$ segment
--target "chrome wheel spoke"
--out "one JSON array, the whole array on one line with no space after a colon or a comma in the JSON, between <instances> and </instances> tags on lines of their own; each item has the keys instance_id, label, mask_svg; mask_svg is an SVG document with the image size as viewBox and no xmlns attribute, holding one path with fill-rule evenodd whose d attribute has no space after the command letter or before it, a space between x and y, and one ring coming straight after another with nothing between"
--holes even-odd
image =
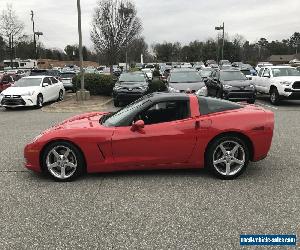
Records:
<instances>
[{"instance_id":1,"label":"chrome wheel spoke","mask_svg":"<svg viewBox=\"0 0 300 250\"><path fill-rule=\"evenodd\" d=\"M66 176L66 171L64 170L66 170L64 166L62 167L61 167L60 171L61 169L61 174L60 175L63 180Z\"/></svg>"},{"instance_id":2,"label":"chrome wheel spoke","mask_svg":"<svg viewBox=\"0 0 300 250\"><path fill-rule=\"evenodd\" d=\"M223 145L222 143L220 146L219 146L224 156L227 152Z\"/></svg>"},{"instance_id":3,"label":"chrome wheel spoke","mask_svg":"<svg viewBox=\"0 0 300 250\"><path fill-rule=\"evenodd\" d=\"M76 165L70 162L69 162L65 164L67 165L65 166L71 167L69 168L75 169L76 167Z\"/></svg>"},{"instance_id":4,"label":"chrome wheel spoke","mask_svg":"<svg viewBox=\"0 0 300 250\"><path fill-rule=\"evenodd\" d=\"M59 163L55 162L51 164L48 164L48 169L52 169L58 167L58 164Z\"/></svg>"},{"instance_id":5,"label":"chrome wheel spoke","mask_svg":"<svg viewBox=\"0 0 300 250\"><path fill-rule=\"evenodd\" d=\"M244 161L242 160L236 159L238 158L234 158L233 157L232 162L239 164L239 165L243 165L244 163Z\"/></svg>"},{"instance_id":6,"label":"chrome wheel spoke","mask_svg":"<svg viewBox=\"0 0 300 250\"><path fill-rule=\"evenodd\" d=\"M64 154L64 157L67 158L68 158L69 155L71 151L68 147Z\"/></svg>"},{"instance_id":7,"label":"chrome wheel spoke","mask_svg":"<svg viewBox=\"0 0 300 250\"><path fill-rule=\"evenodd\" d=\"M234 157L235 154L238 150L240 146L239 145L238 143L231 151L231 153Z\"/></svg>"},{"instance_id":8,"label":"chrome wheel spoke","mask_svg":"<svg viewBox=\"0 0 300 250\"><path fill-rule=\"evenodd\" d=\"M225 163L226 161L223 156L222 158L215 160L214 163L215 164Z\"/></svg>"},{"instance_id":9,"label":"chrome wheel spoke","mask_svg":"<svg viewBox=\"0 0 300 250\"><path fill-rule=\"evenodd\" d=\"M57 160L61 158L61 156L62 155L58 154L58 152L54 149L51 151L56 158Z\"/></svg>"},{"instance_id":10,"label":"chrome wheel spoke","mask_svg":"<svg viewBox=\"0 0 300 250\"><path fill-rule=\"evenodd\" d=\"M230 169L231 163L230 162L226 162L226 173L224 174L229 175L230 174L230 170L232 169Z\"/></svg>"}]
</instances>

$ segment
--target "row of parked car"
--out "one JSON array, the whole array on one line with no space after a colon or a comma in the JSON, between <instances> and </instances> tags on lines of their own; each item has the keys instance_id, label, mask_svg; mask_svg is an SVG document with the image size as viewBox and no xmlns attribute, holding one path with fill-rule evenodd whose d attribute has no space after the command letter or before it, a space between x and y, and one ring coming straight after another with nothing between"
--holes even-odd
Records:
<instances>
[{"instance_id":1,"label":"row of parked car","mask_svg":"<svg viewBox=\"0 0 300 250\"><path fill-rule=\"evenodd\" d=\"M289 66L273 66L266 64L261 66L257 75L245 70L242 66L228 67L202 67L199 71L192 67L182 67L170 68L167 66L163 68L163 73L161 73L160 79L165 82L167 91L176 93L181 92L195 93L195 94L215 97L235 101L245 101L251 104L255 103L257 93L268 94L272 104L277 105L283 99L300 99L300 71L296 68ZM114 89L113 95L115 106L119 106L121 102L130 102L148 93L149 87L149 83L153 80L143 71L129 73L122 73Z\"/></svg>"}]
</instances>

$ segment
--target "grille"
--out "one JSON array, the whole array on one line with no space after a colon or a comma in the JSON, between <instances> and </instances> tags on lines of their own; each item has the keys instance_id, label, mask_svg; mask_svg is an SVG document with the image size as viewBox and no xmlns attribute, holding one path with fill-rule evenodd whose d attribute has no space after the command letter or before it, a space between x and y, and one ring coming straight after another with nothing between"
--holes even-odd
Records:
<instances>
[{"instance_id":1,"label":"grille","mask_svg":"<svg viewBox=\"0 0 300 250\"><path fill-rule=\"evenodd\" d=\"M15 106L24 105L26 104L24 100L20 97L16 97L16 96L8 98L6 96L2 99L1 104L2 105Z\"/></svg>"},{"instance_id":2,"label":"grille","mask_svg":"<svg viewBox=\"0 0 300 250\"><path fill-rule=\"evenodd\" d=\"M294 81L293 87L292 85L293 89L300 89L300 81L296 81L295 83Z\"/></svg>"}]
</instances>

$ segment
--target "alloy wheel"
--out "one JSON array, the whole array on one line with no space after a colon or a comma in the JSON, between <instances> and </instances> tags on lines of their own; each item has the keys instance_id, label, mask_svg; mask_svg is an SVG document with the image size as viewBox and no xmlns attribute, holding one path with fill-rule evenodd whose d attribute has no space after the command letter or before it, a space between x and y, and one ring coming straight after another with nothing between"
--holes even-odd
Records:
<instances>
[{"instance_id":1,"label":"alloy wheel","mask_svg":"<svg viewBox=\"0 0 300 250\"><path fill-rule=\"evenodd\" d=\"M218 145L214 151L213 156L213 166L217 172L223 176L233 176L240 172L243 167L244 167L246 160L246 156L245 151L242 145L235 141L223 141Z\"/></svg>"},{"instance_id":2,"label":"alloy wheel","mask_svg":"<svg viewBox=\"0 0 300 250\"><path fill-rule=\"evenodd\" d=\"M51 174L58 179L62 180L67 179L73 176L76 171L77 167L77 159L74 151L68 147L60 145L55 147L50 150L46 157L46 166Z\"/></svg>"}]
</instances>

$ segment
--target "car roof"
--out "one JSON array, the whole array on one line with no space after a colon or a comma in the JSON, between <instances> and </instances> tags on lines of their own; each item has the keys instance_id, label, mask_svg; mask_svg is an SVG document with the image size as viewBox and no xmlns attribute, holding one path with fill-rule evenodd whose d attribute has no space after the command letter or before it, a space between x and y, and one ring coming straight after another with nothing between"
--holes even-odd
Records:
<instances>
[{"instance_id":1,"label":"car roof","mask_svg":"<svg viewBox=\"0 0 300 250\"><path fill-rule=\"evenodd\" d=\"M270 69L275 68L295 68L291 66L264 66L261 68L272 68Z\"/></svg>"},{"instance_id":2,"label":"car roof","mask_svg":"<svg viewBox=\"0 0 300 250\"><path fill-rule=\"evenodd\" d=\"M50 77L52 76L44 75L39 75L35 76L27 76L22 78L39 78Z\"/></svg>"},{"instance_id":3,"label":"car roof","mask_svg":"<svg viewBox=\"0 0 300 250\"><path fill-rule=\"evenodd\" d=\"M185 93L177 93L159 92L155 92L150 94L149 94L146 96L145 97L149 98L152 102L163 101L187 100L189 100L189 95Z\"/></svg>"}]
</instances>

